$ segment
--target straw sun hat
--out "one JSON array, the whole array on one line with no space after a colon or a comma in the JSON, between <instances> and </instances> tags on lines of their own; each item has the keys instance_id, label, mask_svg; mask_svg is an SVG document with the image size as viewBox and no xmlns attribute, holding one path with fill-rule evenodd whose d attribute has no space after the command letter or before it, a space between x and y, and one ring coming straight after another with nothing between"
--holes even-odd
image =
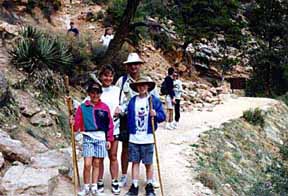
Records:
<instances>
[{"instance_id":1,"label":"straw sun hat","mask_svg":"<svg viewBox=\"0 0 288 196\"><path fill-rule=\"evenodd\" d=\"M130 84L130 87L133 91L138 92L137 87L137 86L145 84L149 85L148 86L148 90L149 92L153 90L154 89L156 84L148 77L143 76L141 77L136 81L135 82Z\"/></svg>"}]
</instances>

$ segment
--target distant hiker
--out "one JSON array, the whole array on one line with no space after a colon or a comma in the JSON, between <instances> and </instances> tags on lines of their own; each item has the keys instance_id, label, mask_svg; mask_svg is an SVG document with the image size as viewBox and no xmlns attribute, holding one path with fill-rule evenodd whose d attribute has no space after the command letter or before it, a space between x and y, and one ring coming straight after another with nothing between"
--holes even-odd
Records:
<instances>
[{"instance_id":1,"label":"distant hiker","mask_svg":"<svg viewBox=\"0 0 288 196\"><path fill-rule=\"evenodd\" d=\"M105 30L105 34L101 36L100 40L100 44L101 42L103 46L108 48L109 45L111 40L114 38L113 31L112 27L107 27Z\"/></svg>"},{"instance_id":2,"label":"distant hiker","mask_svg":"<svg viewBox=\"0 0 288 196\"><path fill-rule=\"evenodd\" d=\"M166 117L160 99L154 96L149 94L155 87L155 83L150 78L144 77L140 77L138 80L130 84L131 89L139 93L130 100L128 106L128 119L129 141L129 162L132 162L132 184L129 190L126 194L126 196L137 196L139 191L139 172L140 162L142 161L146 168L146 173L147 183L145 188L146 192L146 196L154 196L155 194L153 184L153 164L154 142L151 118L153 115L154 119L155 131L157 128L157 123L164 122ZM152 100L153 109L150 108L149 101L151 98Z\"/></svg>"},{"instance_id":3,"label":"distant hiker","mask_svg":"<svg viewBox=\"0 0 288 196\"><path fill-rule=\"evenodd\" d=\"M83 177L84 185L82 189L78 194L78 196L83 196L90 193L91 173L92 168L92 179L91 190L92 194L98 194L97 181L98 180L100 163L107 155L107 149L109 150L113 141L113 121L111 117L109 107L99 99L102 93L102 88L100 84L95 82L91 82L88 87L87 92L91 100L87 100L79 106L76 112L75 120L71 119L71 123L74 124L74 131L79 131L80 130L83 135L83 150L82 154L84 158L84 162Z\"/></svg>"},{"instance_id":4,"label":"distant hiker","mask_svg":"<svg viewBox=\"0 0 288 196\"><path fill-rule=\"evenodd\" d=\"M122 175L119 182L120 187L126 186L127 182L128 159L128 150L129 134L127 124L127 107L129 102L132 97L138 94L138 92L132 91L134 90L130 88L130 84L136 81L140 76L140 70L141 66L144 62L139 56L137 53L129 53L127 60L122 64L126 65L127 70L127 74L124 75L120 77L116 83L116 84L120 89L120 97L119 95L120 104L122 107L122 112L120 116L120 128L119 141L123 141L122 142L121 163ZM156 90L154 89L151 93L158 97L160 97L159 96Z\"/></svg>"},{"instance_id":5,"label":"distant hiker","mask_svg":"<svg viewBox=\"0 0 288 196\"><path fill-rule=\"evenodd\" d=\"M113 133L114 139L115 140L111 142L111 147L109 151L108 151L110 163L110 169L112 180L111 188L112 193L116 195L120 194L120 189L118 180L119 166L117 158L118 145L119 129L119 114L121 113L121 109L119 103L119 98L120 97L116 96L120 94L120 88L116 86L112 85L112 84L114 77L115 72L112 66L110 65L106 65L100 70L99 77L99 78L102 84L102 88L103 92L101 95L101 101L108 105L110 109L111 115L113 117L114 127ZM98 191L102 193L104 192L104 188L103 177L104 169L103 158L100 164L100 170L98 184Z\"/></svg>"},{"instance_id":6,"label":"distant hiker","mask_svg":"<svg viewBox=\"0 0 288 196\"><path fill-rule=\"evenodd\" d=\"M73 33L73 34L76 38L79 34L79 30L74 26L74 22L70 22L70 27L67 32L68 34Z\"/></svg>"},{"instance_id":7,"label":"distant hiker","mask_svg":"<svg viewBox=\"0 0 288 196\"><path fill-rule=\"evenodd\" d=\"M167 114L167 118L166 129L170 130L174 129L173 124L173 116L174 104L176 103L175 98L174 85L173 78L174 68L170 67L168 70L168 74L165 78L164 80L165 86L167 93L165 98L166 102Z\"/></svg>"},{"instance_id":8,"label":"distant hiker","mask_svg":"<svg viewBox=\"0 0 288 196\"><path fill-rule=\"evenodd\" d=\"M175 118L173 124L172 123L173 128L177 128L178 126L179 121L180 117L180 103L182 92L183 91L182 84L181 80L179 80L179 76L177 72L174 72L173 76L174 80L173 82L174 86L173 91L174 89L175 97L175 103L174 107L175 113Z\"/></svg>"}]
</instances>

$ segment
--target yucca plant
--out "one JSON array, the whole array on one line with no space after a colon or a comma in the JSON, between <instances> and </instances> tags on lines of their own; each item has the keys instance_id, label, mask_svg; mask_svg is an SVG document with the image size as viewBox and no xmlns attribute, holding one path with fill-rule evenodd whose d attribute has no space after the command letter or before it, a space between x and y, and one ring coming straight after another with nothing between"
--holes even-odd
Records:
<instances>
[{"instance_id":1,"label":"yucca plant","mask_svg":"<svg viewBox=\"0 0 288 196\"><path fill-rule=\"evenodd\" d=\"M56 37L51 36L33 27L29 26L21 30L19 39L16 42L13 48L9 52L11 56L11 61L16 67L25 71L29 74L28 80L33 83L35 87L46 92L49 90L51 95L56 95L61 88L60 82L53 77L53 71L62 73L66 71L68 67L72 65L73 60L72 55L68 47L63 41Z\"/></svg>"},{"instance_id":2,"label":"yucca plant","mask_svg":"<svg viewBox=\"0 0 288 196\"><path fill-rule=\"evenodd\" d=\"M72 55L70 52L68 47L59 39L46 34L35 28L30 26L24 28L20 33L20 38L10 52L12 62L16 67L24 69L26 72L31 73L34 71L38 71L40 70L49 68L53 70L59 71L63 71L67 67L72 64Z\"/></svg>"}]
</instances>

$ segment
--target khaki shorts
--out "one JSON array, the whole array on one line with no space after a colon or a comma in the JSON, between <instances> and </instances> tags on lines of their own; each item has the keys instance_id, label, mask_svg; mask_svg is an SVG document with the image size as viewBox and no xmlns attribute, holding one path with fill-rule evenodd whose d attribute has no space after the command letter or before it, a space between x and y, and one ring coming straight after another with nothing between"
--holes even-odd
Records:
<instances>
[{"instance_id":1,"label":"khaki shorts","mask_svg":"<svg viewBox=\"0 0 288 196\"><path fill-rule=\"evenodd\" d=\"M166 95L166 99L165 97L166 103L166 108L169 109L174 109L174 108L171 97L169 96L171 95Z\"/></svg>"}]
</instances>

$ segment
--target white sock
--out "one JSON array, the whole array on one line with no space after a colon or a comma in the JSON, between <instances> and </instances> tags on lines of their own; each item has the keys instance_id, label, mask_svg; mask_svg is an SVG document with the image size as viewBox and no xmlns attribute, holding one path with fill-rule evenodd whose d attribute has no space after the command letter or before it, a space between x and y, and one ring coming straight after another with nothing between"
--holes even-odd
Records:
<instances>
[{"instance_id":1,"label":"white sock","mask_svg":"<svg viewBox=\"0 0 288 196\"><path fill-rule=\"evenodd\" d=\"M89 190L90 189L90 185L88 184L84 184L84 188L85 190Z\"/></svg>"},{"instance_id":2,"label":"white sock","mask_svg":"<svg viewBox=\"0 0 288 196\"><path fill-rule=\"evenodd\" d=\"M153 184L153 180L152 179L148 179L147 182L147 184Z\"/></svg>"},{"instance_id":3,"label":"white sock","mask_svg":"<svg viewBox=\"0 0 288 196\"><path fill-rule=\"evenodd\" d=\"M134 179L132 181L132 185L133 183L135 187L138 187L138 180Z\"/></svg>"}]
</instances>

